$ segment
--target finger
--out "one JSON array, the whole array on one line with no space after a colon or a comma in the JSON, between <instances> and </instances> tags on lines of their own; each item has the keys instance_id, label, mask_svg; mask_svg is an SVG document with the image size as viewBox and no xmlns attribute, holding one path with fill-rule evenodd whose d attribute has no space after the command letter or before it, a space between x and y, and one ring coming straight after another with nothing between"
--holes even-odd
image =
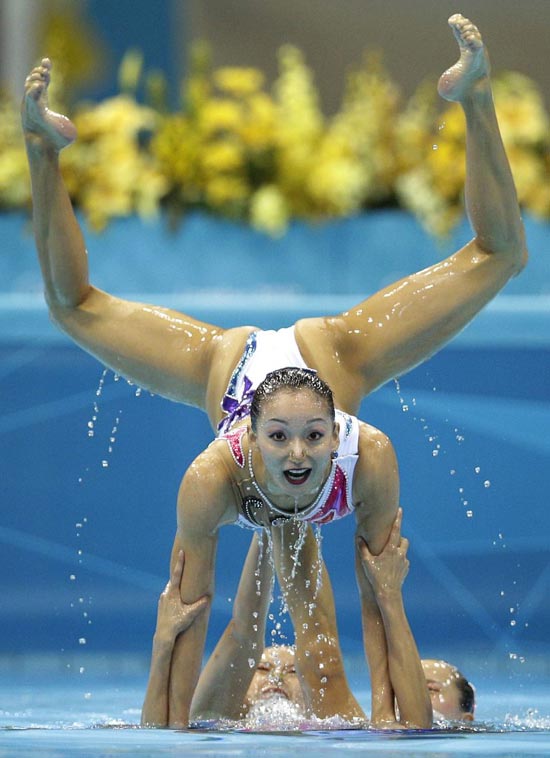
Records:
<instances>
[{"instance_id":1,"label":"finger","mask_svg":"<svg viewBox=\"0 0 550 758\"><path fill-rule=\"evenodd\" d=\"M184 554L183 550L179 550L176 560L172 568L170 578L170 584L179 590L181 583L183 575L184 563Z\"/></svg>"},{"instance_id":2,"label":"finger","mask_svg":"<svg viewBox=\"0 0 550 758\"><path fill-rule=\"evenodd\" d=\"M358 537L356 541L357 548L360 556L362 560L369 560L372 556L369 550L366 542L363 537Z\"/></svg>"},{"instance_id":3,"label":"finger","mask_svg":"<svg viewBox=\"0 0 550 758\"><path fill-rule=\"evenodd\" d=\"M188 623L189 627L193 622L200 614L204 612L208 604L208 596L203 596L193 603L186 606L186 616Z\"/></svg>"},{"instance_id":4,"label":"finger","mask_svg":"<svg viewBox=\"0 0 550 758\"><path fill-rule=\"evenodd\" d=\"M406 538L401 538L400 546L399 546L401 550L403 555L406 556L410 544L408 539Z\"/></svg>"},{"instance_id":5,"label":"finger","mask_svg":"<svg viewBox=\"0 0 550 758\"><path fill-rule=\"evenodd\" d=\"M401 537L400 533L402 518L402 508L398 508L398 510L391 529L390 534L387 545L395 550L399 545Z\"/></svg>"}]
</instances>

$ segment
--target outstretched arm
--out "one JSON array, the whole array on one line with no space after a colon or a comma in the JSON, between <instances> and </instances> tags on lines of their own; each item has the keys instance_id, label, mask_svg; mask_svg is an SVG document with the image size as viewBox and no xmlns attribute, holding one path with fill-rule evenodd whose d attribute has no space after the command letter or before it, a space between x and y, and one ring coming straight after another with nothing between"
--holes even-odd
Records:
<instances>
[{"instance_id":1,"label":"outstretched arm","mask_svg":"<svg viewBox=\"0 0 550 758\"><path fill-rule=\"evenodd\" d=\"M311 526L290 521L282 525L272 527L275 564L284 600L289 609L295 633L297 671L303 689L308 711L319 718L328 718L338 715L348 720L364 719L364 713L350 689L344 668L338 633L333 593L329 575Z\"/></svg>"},{"instance_id":2,"label":"outstretched arm","mask_svg":"<svg viewBox=\"0 0 550 758\"><path fill-rule=\"evenodd\" d=\"M356 537L367 542L372 553L379 554L386 545L399 504L399 475L394 449L388 437L373 427L363 423L360 430L359 445L359 459L355 468L353 488L357 524ZM372 696L371 703L371 721L378 726L395 723L394 694L389 670L387 643L383 619L372 586L365 581L357 550L355 550L356 574L360 596L364 647L370 675Z\"/></svg>"},{"instance_id":3,"label":"outstretched arm","mask_svg":"<svg viewBox=\"0 0 550 758\"><path fill-rule=\"evenodd\" d=\"M172 570L169 581L160 596L158 606L156 627L154 636L149 678L141 718L141 726L156 727L166 727L168 723L168 693L172 656L176 638L187 629L205 608L208 602L205 596L189 606L181 602L181 582L184 569L184 553L180 551Z\"/></svg>"},{"instance_id":4,"label":"outstretched arm","mask_svg":"<svg viewBox=\"0 0 550 758\"><path fill-rule=\"evenodd\" d=\"M232 619L224 632L201 674L192 703L192 718L217 718L238 719L244 716L246 694L264 649L266 619L270 604L273 575L272 558L268 552L267 535L263 532L253 536L241 576L233 608Z\"/></svg>"},{"instance_id":5,"label":"outstretched arm","mask_svg":"<svg viewBox=\"0 0 550 758\"><path fill-rule=\"evenodd\" d=\"M172 554L172 566L176 563L181 549L185 555L186 567L180 585L181 600L185 604L192 604L205 595L209 602L205 609L186 632L178 636L174 646L169 685L169 713L168 726L175 728L184 728L188 725L191 702L200 674L210 608L214 590L214 575L216 551L219 526L236 521L235 499L223 460L219 458L215 444L207 448L193 463L185 474L178 496L178 527Z\"/></svg>"},{"instance_id":6,"label":"outstretched arm","mask_svg":"<svg viewBox=\"0 0 550 758\"><path fill-rule=\"evenodd\" d=\"M426 681L417 648L404 609L401 589L410 564L407 558L408 540L401 538L400 531L403 510L399 509L387 543L380 555L373 555L362 538L358 538L357 547L361 569L358 575L359 585L365 589L367 582L374 592L383 620L388 653L389 674L399 713L399 723L404 727L429 728L432 724L432 708Z\"/></svg>"}]
</instances>

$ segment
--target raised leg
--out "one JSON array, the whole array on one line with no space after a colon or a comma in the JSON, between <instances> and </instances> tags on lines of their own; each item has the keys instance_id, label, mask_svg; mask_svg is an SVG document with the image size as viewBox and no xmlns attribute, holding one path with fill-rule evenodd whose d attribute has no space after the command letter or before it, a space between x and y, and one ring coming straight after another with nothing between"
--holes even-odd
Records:
<instances>
[{"instance_id":1,"label":"raised leg","mask_svg":"<svg viewBox=\"0 0 550 758\"><path fill-rule=\"evenodd\" d=\"M238 360L250 329L224 330L168 309L128 301L108 295L90 285L86 246L60 171L59 152L76 139L76 129L69 119L48 109L48 92L52 68L51 62L46 57L30 74L26 81L21 113L32 183L34 231L50 314L53 321L82 347L112 369L139 385L163 396L207 409L214 424L219 414L218 404L231 371ZM212 379L211 369L215 364L216 370Z\"/></svg>"},{"instance_id":2,"label":"raised leg","mask_svg":"<svg viewBox=\"0 0 550 758\"><path fill-rule=\"evenodd\" d=\"M343 314L333 318L302 320L297 327L297 339L305 358L333 388L338 406L355 413L363 396L395 376L402 375L434 353L461 330L502 288L525 265L527 257L524 235L514 184L500 135L492 97L488 57L479 29L461 15L454 15L448 21L458 42L460 55L458 62L443 74L439 83L439 92L444 98L459 102L465 112L467 156L466 205L475 236L464 248L442 262L391 285Z\"/></svg>"}]
</instances>

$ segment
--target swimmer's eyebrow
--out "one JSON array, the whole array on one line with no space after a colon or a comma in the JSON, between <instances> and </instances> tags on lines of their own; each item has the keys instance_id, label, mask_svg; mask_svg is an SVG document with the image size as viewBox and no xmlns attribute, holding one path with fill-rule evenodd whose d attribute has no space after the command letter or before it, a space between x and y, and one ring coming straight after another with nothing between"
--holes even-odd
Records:
<instances>
[{"instance_id":1,"label":"swimmer's eyebrow","mask_svg":"<svg viewBox=\"0 0 550 758\"><path fill-rule=\"evenodd\" d=\"M320 417L318 418L309 419L306 423L307 424L324 423L328 423L327 419ZM288 420L275 418L268 418L265 423L270 422L279 423L284 425L288 425Z\"/></svg>"}]
</instances>

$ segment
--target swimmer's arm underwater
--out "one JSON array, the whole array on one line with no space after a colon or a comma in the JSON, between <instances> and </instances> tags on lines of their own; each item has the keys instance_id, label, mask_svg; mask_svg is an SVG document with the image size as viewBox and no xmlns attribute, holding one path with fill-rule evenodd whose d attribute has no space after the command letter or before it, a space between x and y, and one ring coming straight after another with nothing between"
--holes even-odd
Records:
<instances>
[{"instance_id":1,"label":"swimmer's arm underwater","mask_svg":"<svg viewBox=\"0 0 550 758\"><path fill-rule=\"evenodd\" d=\"M194 603L186 605L181 602L180 588L184 567L184 553L180 551L172 570L169 581L159 598L156 627L154 636L149 678L142 712L141 725L151 727L166 727L168 723L168 689L172 657L176 638L190 626L199 614L203 612L208 602L206 597L202 597Z\"/></svg>"},{"instance_id":2,"label":"swimmer's arm underwater","mask_svg":"<svg viewBox=\"0 0 550 758\"><path fill-rule=\"evenodd\" d=\"M417 648L404 609L401 588L408 571L409 562L406 556L409 541L401 538L400 530L403 511L399 510L387 543L380 555L373 555L362 538L358 537L358 563L362 569L358 574L359 585L364 589L367 582L372 588L383 620L388 654L388 663L391 682L399 712L399 720L396 725L406 728L431 728L433 718L431 702L423 670Z\"/></svg>"},{"instance_id":3,"label":"swimmer's arm underwater","mask_svg":"<svg viewBox=\"0 0 550 758\"><path fill-rule=\"evenodd\" d=\"M241 576L233 608L232 618L225 630L201 674L192 703L191 716L195 719L223 718L238 719L246 715L246 695L255 671L264 650L266 618L270 606L273 569L268 553L267 536L263 532L253 536Z\"/></svg>"}]
</instances>

